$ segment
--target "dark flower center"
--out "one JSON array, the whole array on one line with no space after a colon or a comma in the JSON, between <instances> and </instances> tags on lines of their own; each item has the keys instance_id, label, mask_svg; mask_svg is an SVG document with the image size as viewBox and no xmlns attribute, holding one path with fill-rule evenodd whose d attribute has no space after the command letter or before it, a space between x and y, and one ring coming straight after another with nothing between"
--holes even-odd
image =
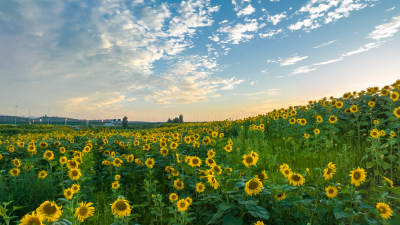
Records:
<instances>
[{"instance_id":1,"label":"dark flower center","mask_svg":"<svg viewBox=\"0 0 400 225\"><path fill-rule=\"evenodd\" d=\"M123 201L118 201L115 206L117 210L122 211L126 210L127 208L127 206L125 202Z\"/></svg>"}]
</instances>

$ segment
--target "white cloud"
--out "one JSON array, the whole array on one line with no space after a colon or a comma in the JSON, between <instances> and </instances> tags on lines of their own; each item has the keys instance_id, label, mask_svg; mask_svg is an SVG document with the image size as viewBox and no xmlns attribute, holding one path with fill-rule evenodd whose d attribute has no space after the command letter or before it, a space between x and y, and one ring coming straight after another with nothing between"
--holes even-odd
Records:
<instances>
[{"instance_id":1,"label":"white cloud","mask_svg":"<svg viewBox=\"0 0 400 225\"><path fill-rule=\"evenodd\" d=\"M271 16L268 16L267 21L271 22L274 25L278 24L282 19L286 18L286 12L282 12L282 13Z\"/></svg>"},{"instance_id":2,"label":"white cloud","mask_svg":"<svg viewBox=\"0 0 400 225\"><path fill-rule=\"evenodd\" d=\"M269 70L267 69L262 69L264 70L259 71L264 74L268 74L269 72Z\"/></svg>"},{"instance_id":3,"label":"white cloud","mask_svg":"<svg viewBox=\"0 0 400 225\"><path fill-rule=\"evenodd\" d=\"M316 66L329 64L343 60L343 57L339 57L339 58L331 60L321 62L313 64L313 66Z\"/></svg>"},{"instance_id":4,"label":"white cloud","mask_svg":"<svg viewBox=\"0 0 400 225\"><path fill-rule=\"evenodd\" d=\"M304 57L297 56L293 56L295 57L290 57L286 59L281 60L280 65L281 66L286 66L296 64L296 63L301 61L309 57L307 56L302 56Z\"/></svg>"},{"instance_id":5,"label":"white cloud","mask_svg":"<svg viewBox=\"0 0 400 225\"><path fill-rule=\"evenodd\" d=\"M279 30L270 30L269 32L265 33L259 33L259 35L261 38L272 37L277 34L281 33L282 31L282 29L277 29Z\"/></svg>"},{"instance_id":6,"label":"white cloud","mask_svg":"<svg viewBox=\"0 0 400 225\"><path fill-rule=\"evenodd\" d=\"M295 75L300 74L308 73L312 71L316 70L316 68L312 68L308 66L302 66L304 67L299 67L297 68L293 71L292 71L291 75Z\"/></svg>"},{"instance_id":7,"label":"white cloud","mask_svg":"<svg viewBox=\"0 0 400 225\"><path fill-rule=\"evenodd\" d=\"M239 94L237 93L233 95L243 96L247 96L264 95L273 96L281 94L279 93L279 89L269 89L265 91L255 92Z\"/></svg>"},{"instance_id":8,"label":"white cloud","mask_svg":"<svg viewBox=\"0 0 400 225\"><path fill-rule=\"evenodd\" d=\"M386 10L388 12L392 11L397 7L394 6Z\"/></svg>"},{"instance_id":9,"label":"white cloud","mask_svg":"<svg viewBox=\"0 0 400 225\"><path fill-rule=\"evenodd\" d=\"M238 12L237 15L237 16L241 17L239 16L245 16L253 14L255 12L255 8L250 4L249 5Z\"/></svg>"},{"instance_id":10,"label":"white cloud","mask_svg":"<svg viewBox=\"0 0 400 225\"><path fill-rule=\"evenodd\" d=\"M338 40L331 40L333 41L326 42L312 48L319 48L327 46L336 42Z\"/></svg>"},{"instance_id":11,"label":"white cloud","mask_svg":"<svg viewBox=\"0 0 400 225\"><path fill-rule=\"evenodd\" d=\"M258 32L256 31L260 28L256 20L254 19L250 21L250 22L242 24L243 23L238 23L233 26L225 26L221 27L218 31L222 33L226 33L228 36L226 40L221 43L226 43L239 44L239 42L246 41L252 39L255 35L251 33Z\"/></svg>"},{"instance_id":12,"label":"white cloud","mask_svg":"<svg viewBox=\"0 0 400 225\"><path fill-rule=\"evenodd\" d=\"M396 33L397 33L400 27L400 16L396 16L391 19L391 22L386 23L375 27L375 30L370 33L368 37L375 40L379 40L391 37Z\"/></svg>"},{"instance_id":13,"label":"white cloud","mask_svg":"<svg viewBox=\"0 0 400 225\"><path fill-rule=\"evenodd\" d=\"M352 55L357 54L368 51L372 49L376 48L383 44L383 42L371 42L369 43L368 43L362 46L355 50L342 54L343 57L344 55L344 57Z\"/></svg>"}]
</instances>

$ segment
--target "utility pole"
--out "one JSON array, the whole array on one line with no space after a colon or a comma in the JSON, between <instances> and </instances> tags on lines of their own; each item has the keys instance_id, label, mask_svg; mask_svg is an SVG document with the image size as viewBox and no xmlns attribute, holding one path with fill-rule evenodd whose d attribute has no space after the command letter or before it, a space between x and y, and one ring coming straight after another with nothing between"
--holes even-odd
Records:
<instances>
[{"instance_id":1,"label":"utility pole","mask_svg":"<svg viewBox=\"0 0 400 225\"><path fill-rule=\"evenodd\" d=\"M30 109L29 112L29 124L31 124L30 117Z\"/></svg>"},{"instance_id":2,"label":"utility pole","mask_svg":"<svg viewBox=\"0 0 400 225\"><path fill-rule=\"evenodd\" d=\"M18 105L15 105L16 109L15 118L15 124L16 126L17 117L17 113Z\"/></svg>"}]
</instances>

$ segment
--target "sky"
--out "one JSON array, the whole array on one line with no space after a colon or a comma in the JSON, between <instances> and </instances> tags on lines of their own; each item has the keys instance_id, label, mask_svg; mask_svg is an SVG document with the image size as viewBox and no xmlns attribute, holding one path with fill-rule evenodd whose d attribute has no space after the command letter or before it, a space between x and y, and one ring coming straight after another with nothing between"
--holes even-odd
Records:
<instances>
[{"instance_id":1,"label":"sky","mask_svg":"<svg viewBox=\"0 0 400 225\"><path fill-rule=\"evenodd\" d=\"M309 101L331 96L338 97L349 91L359 91L368 87L390 85L400 77L400 0L191 0L179 1L131 0L5 0L0 2L0 114L24 116L56 116L85 119L109 119L127 117L131 121L164 121L182 114L185 121L207 121L242 118L266 113L272 110L293 105L304 105Z\"/></svg>"}]
</instances>

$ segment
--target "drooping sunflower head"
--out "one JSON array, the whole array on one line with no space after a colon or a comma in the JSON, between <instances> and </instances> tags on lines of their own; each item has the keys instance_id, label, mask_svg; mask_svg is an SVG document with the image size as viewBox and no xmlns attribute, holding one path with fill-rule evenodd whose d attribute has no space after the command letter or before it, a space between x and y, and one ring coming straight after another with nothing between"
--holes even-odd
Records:
<instances>
[{"instance_id":1,"label":"drooping sunflower head","mask_svg":"<svg viewBox=\"0 0 400 225\"><path fill-rule=\"evenodd\" d=\"M28 214L23 217L20 221L21 222L20 225L43 225L43 220L45 219L43 215L39 213L32 212L32 214Z\"/></svg>"},{"instance_id":2,"label":"drooping sunflower head","mask_svg":"<svg viewBox=\"0 0 400 225\"><path fill-rule=\"evenodd\" d=\"M280 201L286 198L286 196L285 192L281 192L283 193L276 194L275 197L278 201Z\"/></svg>"},{"instance_id":3,"label":"drooping sunflower head","mask_svg":"<svg viewBox=\"0 0 400 225\"><path fill-rule=\"evenodd\" d=\"M131 209L130 205L127 200L126 200L123 198L118 198L115 202L111 204L112 213L117 217L125 217L131 214Z\"/></svg>"},{"instance_id":4,"label":"drooping sunflower head","mask_svg":"<svg viewBox=\"0 0 400 225\"><path fill-rule=\"evenodd\" d=\"M61 207L63 206L56 206L58 205L54 202L50 201L45 201L45 202L41 204L37 210L38 213L43 215L45 219L49 222L54 222L61 216L62 212Z\"/></svg>"},{"instance_id":5,"label":"drooping sunflower head","mask_svg":"<svg viewBox=\"0 0 400 225\"><path fill-rule=\"evenodd\" d=\"M389 205L385 203L381 202L377 203L376 207L379 211L380 215L385 219L389 219L392 215L393 212Z\"/></svg>"}]
</instances>

